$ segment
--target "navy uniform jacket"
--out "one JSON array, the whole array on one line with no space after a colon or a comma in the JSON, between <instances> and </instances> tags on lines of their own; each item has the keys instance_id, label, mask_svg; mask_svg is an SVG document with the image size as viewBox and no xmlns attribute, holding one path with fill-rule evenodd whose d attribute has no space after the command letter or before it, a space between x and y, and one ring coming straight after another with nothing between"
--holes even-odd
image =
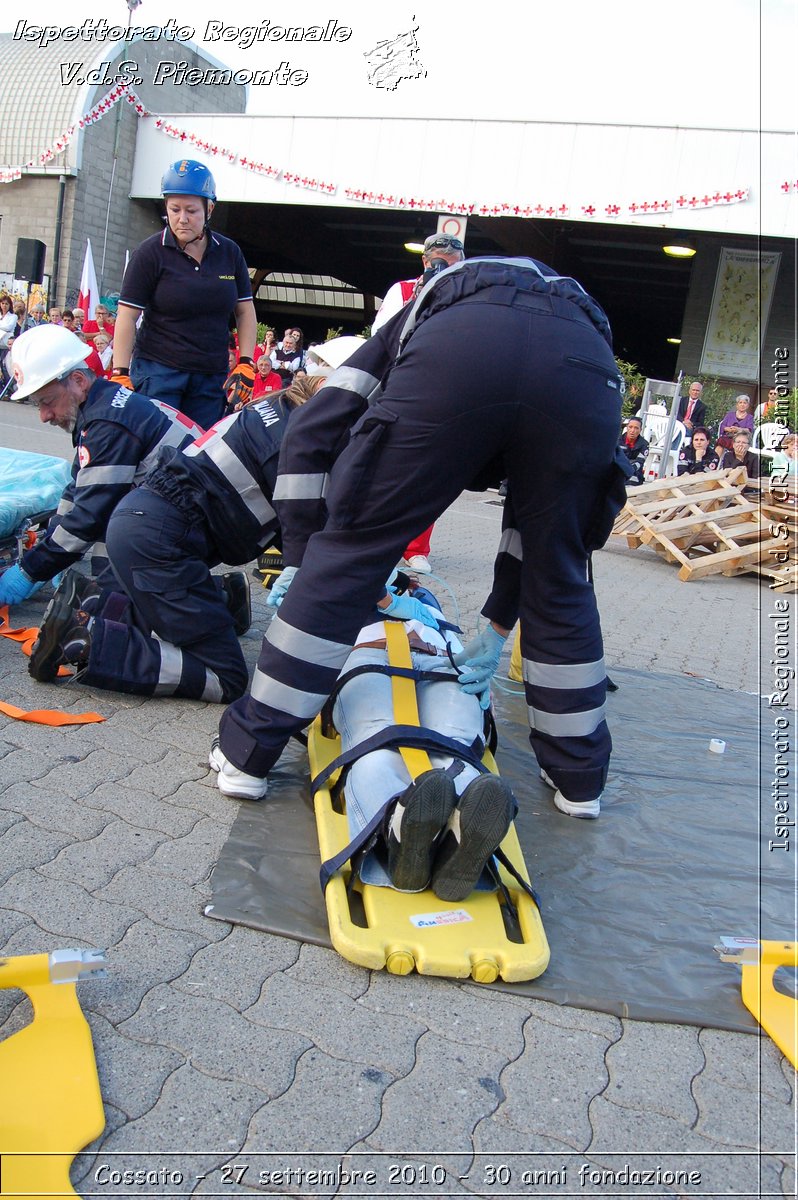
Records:
<instances>
[{"instance_id":1,"label":"navy uniform jacket","mask_svg":"<svg viewBox=\"0 0 798 1200\"><path fill-rule=\"evenodd\" d=\"M350 440L365 434L387 418L379 403L392 369L412 339L413 331L437 312L484 292L489 301L492 289L545 294L555 307L562 302L564 314L570 314L574 305L580 307L610 348L613 340L605 313L575 280L561 276L533 259L471 259L451 266L428 282L414 303L392 317L341 367L332 373L322 390L292 416L283 445L274 499L282 531L283 561L290 566L300 566L309 537L324 525L326 517L325 495L330 471ZM482 613L509 629L516 622L520 592L520 567L511 534L504 534L498 548L491 595ZM498 485L507 473L499 457L468 482L469 491ZM607 528L594 544L604 543L625 493L619 481L621 499L613 498ZM608 471L607 488L616 475L623 481L629 470L619 463ZM607 385L622 388L620 376ZM445 448L442 448L442 467L445 471ZM352 480L353 499L359 490Z\"/></svg>"},{"instance_id":2,"label":"navy uniform jacket","mask_svg":"<svg viewBox=\"0 0 798 1200\"><path fill-rule=\"evenodd\" d=\"M278 480L274 496L281 526L283 554L286 565L300 566L308 538L326 522L324 499L329 471L344 448L369 419L368 407L378 403L389 373L416 328L424 320L461 299L485 289L510 284L522 291L540 291L580 305L611 347L611 333L605 313L574 279L559 276L550 268L532 259L494 259L468 259L441 272L425 286L414 304L405 307L382 326L344 365L333 372L321 392L294 414L281 451ZM496 463L495 479L479 478L471 482L476 491L503 479L503 467ZM442 364L442 387L445 379L445 364Z\"/></svg>"},{"instance_id":3,"label":"navy uniform jacket","mask_svg":"<svg viewBox=\"0 0 798 1200\"><path fill-rule=\"evenodd\" d=\"M620 436L619 447L634 469L634 474L639 476L642 481L643 472L650 447L649 443L642 435L638 437L633 446L628 445L625 433Z\"/></svg>"},{"instance_id":4,"label":"navy uniform jacket","mask_svg":"<svg viewBox=\"0 0 798 1200\"><path fill-rule=\"evenodd\" d=\"M269 400L264 399L224 418L193 443L179 450L168 448L161 453L157 467L146 480L146 487L162 496L184 512L202 513L211 549L218 561L236 565L250 562L279 537L280 528L272 502L278 459L286 418Z\"/></svg>"},{"instance_id":5,"label":"navy uniform jacket","mask_svg":"<svg viewBox=\"0 0 798 1200\"><path fill-rule=\"evenodd\" d=\"M56 512L40 542L22 555L21 566L34 581L48 580L81 558L93 544L104 539L108 521L119 500L141 481L154 464L162 447L183 445L199 435L200 428L171 407L103 379L96 379L79 408L73 437L76 453L72 467L72 478L63 493Z\"/></svg>"}]
</instances>

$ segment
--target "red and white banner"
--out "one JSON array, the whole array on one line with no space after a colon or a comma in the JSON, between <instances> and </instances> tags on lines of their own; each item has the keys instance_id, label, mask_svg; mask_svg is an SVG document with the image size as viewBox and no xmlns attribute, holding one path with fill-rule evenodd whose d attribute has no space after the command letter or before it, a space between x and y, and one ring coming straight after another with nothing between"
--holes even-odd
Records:
<instances>
[{"instance_id":1,"label":"red and white banner","mask_svg":"<svg viewBox=\"0 0 798 1200\"><path fill-rule=\"evenodd\" d=\"M90 240L88 238L84 260L77 304L83 311L87 320L93 320L95 307L100 303L100 294L93 259Z\"/></svg>"},{"instance_id":2,"label":"red and white banner","mask_svg":"<svg viewBox=\"0 0 798 1200\"><path fill-rule=\"evenodd\" d=\"M448 214L563 219L581 212L581 218L596 219L638 218L747 202L750 188L741 186L709 189L703 193L654 198L644 195L639 198L597 198L586 204L576 204L573 198L561 196L546 199L516 198L480 204L476 199L465 200L460 197L417 196L367 188L356 188L316 177L309 172L290 170L276 164L252 160L235 149L216 144L149 112L128 82L120 82L74 124L70 126L48 147L21 167L13 166L0 170L0 184L12 183L23 177L25 171L45 166L65 151L80 130L99 121L121 101L128 102L140 118L153 118L156 129L188 149L192 147L214 159L224 159L244 170L299 188L321 192L331 196L342 192L347 200L366 205ZM785 195L798 190L798 181L787 180L779 186ZM129 7L136 0L127 0Z\"/></svg>"}]
</instances>

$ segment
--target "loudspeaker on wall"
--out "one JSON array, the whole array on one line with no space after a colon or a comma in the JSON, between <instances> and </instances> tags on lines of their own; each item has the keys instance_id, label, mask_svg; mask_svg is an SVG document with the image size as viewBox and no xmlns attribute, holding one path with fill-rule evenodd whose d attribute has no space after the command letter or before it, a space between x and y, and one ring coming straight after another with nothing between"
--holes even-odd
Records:
<instances>
[{"instance_id":1,"label":"loudspeaker on wall","mask_svg":"<svg viewBox=\"0 0 798 1200\"><path fill-rule=\"evenodd\" d=\"M15 278L37 284L43 283L46 248L46 244L37 239L19 238L17 242L17 247L14 273Z\"/></svg>"}]
</instances>

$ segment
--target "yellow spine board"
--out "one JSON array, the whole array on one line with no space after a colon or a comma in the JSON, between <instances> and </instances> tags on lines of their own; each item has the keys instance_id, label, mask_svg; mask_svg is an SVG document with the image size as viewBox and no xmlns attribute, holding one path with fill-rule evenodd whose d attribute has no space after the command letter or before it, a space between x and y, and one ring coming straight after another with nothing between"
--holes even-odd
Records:
<instances>
[{"instance_id":1,"label":"yellow spine board","mask_svg":"<svg viewBox=\"0 0 798 1200\"><path fill-rule=\"evenodd\" d=\"M357 883L367 923L365 928L353 920L347 889L349 865L330 879L325 896L332 943L341 956L362 966L402 975L414 969L423 974L472 979L490 984L500 977L507 982L531 979L541 974L549 963L549 950L538 907L502 867L499 871L518 911L521 941L508 939L498 892L474 892L464 903L444 903L430 891L412 894ZM315 796L315 810L322 862L337 855L350 841L347 816L334 810L330 793L338 773ZM308 745L311 773L314 777L341 753L339 738L324 738L318 717L309 732ZM419 724L414 680L392 677L396 724ZM386 621L390 662L393 666L412 667L409 644L402 624ZM529 878L513 825L501 847L521 877ZM404 747L399 753L413 778L432 767L426 752ZM483 761L490 770L498 774L493 757L486 751Z\"/></svg>"},{"instance_id":2,"label":"yellow spine board","mask_svg":"<svg viewBox=\"0 0 798 1200\"><path fill-rule=\"evenodd\" d=\"M777 991L773 984L774 972L781 966L798 967L798 944L773 941L762 941L759 964L743 964L741 985L743 1002L793 1066L798 1068L798 1002L793 998Z\"/></svg>"},{"instance_id":3,"label":"yellow spine board","mask_svg":"<svg viewBox=\"0 0 798 1200\"><path fill-rule=\"evenodd\" d=\"M103 1131L105 1119L90 1030L81 1009L73 983L50 983L48 954L0 959L0 989L19 988L29 996L34 1010L34 1021L0 1044L0 1197L77 1196L68 1177L74 1155Z\"/></svg>"}]
</instances>

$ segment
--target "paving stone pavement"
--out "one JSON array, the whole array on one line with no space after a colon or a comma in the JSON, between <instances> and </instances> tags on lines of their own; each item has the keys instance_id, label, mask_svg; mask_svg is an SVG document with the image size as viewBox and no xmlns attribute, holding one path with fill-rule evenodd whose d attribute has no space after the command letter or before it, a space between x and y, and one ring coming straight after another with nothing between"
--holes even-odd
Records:
<instances>
[{"instance_id":1,"label":"paving stone pavement","mask_svg":"<svg viewBox=\"0 0 798 1200\"><path fill-rule=\"evenodd\" d=\"M205 919L211 872L237 810L217 792L205 756L220 713L214 705L162 699L147 701L83 687L34 684L16 645L3 640L0 651L1 698L22 707L66 707L103 713L103 724L53 730L4 719L0 731L0 949L9 956L75 945L104 947L109 955L108 979L80 985L80 997L92 1030L107 1116L106 1131L73 1166L74 1185L84 1196L279 1194L303 1196L363 1195L794 1196L795 1192L795 1073L768 1039L695 1027L637 1022L437 979L397 978L356 968L329 950ZM614 542L594 557L608 663L705 676L727 688L758 691L760 588L753 577L711 578L685 585L654 553ZM433 566L457 596L463 626L473 632L487 588L502 513L496 495L466 493L439 522L433 538ZM34 409L2 403L0 435L5 444L71 456L67 437L39 427ZM0 1038L30 1019L28 1002L17 992L0 992ZM251 666L270 613L257 588L254 628L242 643ZM686 1183L661 1173L651 1185L630 1183L627 1171L700 1173ZM37 624L44 596L13 612L14 623ZM157 1172L159 1181L139 1187L116 1181L123 1171ZM732 623L737 643L733 657L715 631Z\"/></svg>"}]
</instances>

